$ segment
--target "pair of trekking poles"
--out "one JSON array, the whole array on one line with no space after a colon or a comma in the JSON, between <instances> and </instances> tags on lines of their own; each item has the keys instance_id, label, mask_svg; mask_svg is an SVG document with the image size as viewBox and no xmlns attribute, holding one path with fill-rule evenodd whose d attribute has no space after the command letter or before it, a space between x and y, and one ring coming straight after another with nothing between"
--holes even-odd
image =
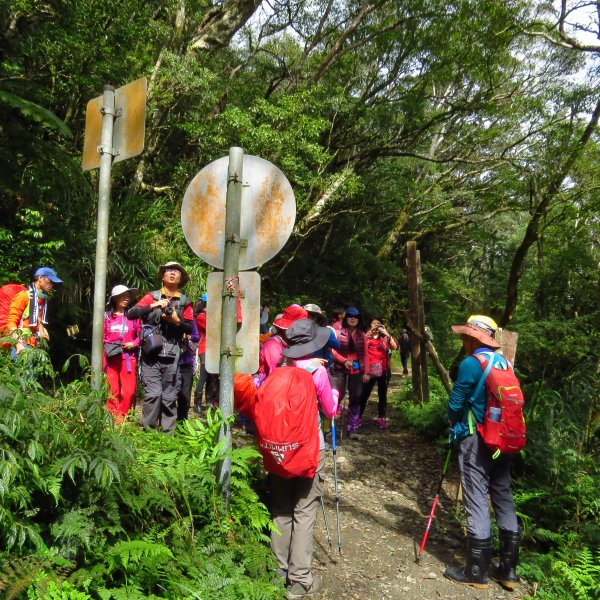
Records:
<instances>
[{"instance_id":1,"label":"pair of trekking poles","mask_svg":"<svg viewBox=\"0 0 600 600\"><path fill-rule=\"evenodd\" d=\"M340 554L342 550L340 515L339 501L340 503L339 493L337 471L337 444L336 439L335 416L331 420L331 429L332 447L334 482L334 488L336 507L337 540L337 547ZM332 539L330 533L325 507L323 495L321 495L321 502L328 544L331 549L332 547Z\"/></svg>"}]
</instances>

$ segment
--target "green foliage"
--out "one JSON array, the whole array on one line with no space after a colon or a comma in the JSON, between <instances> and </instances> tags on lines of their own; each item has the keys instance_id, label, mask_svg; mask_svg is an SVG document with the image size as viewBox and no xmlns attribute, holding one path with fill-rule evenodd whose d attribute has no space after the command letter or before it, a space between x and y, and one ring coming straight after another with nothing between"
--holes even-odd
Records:
<instances>
[{"instance_id":1,"label":"green foliage","mask_svg":"<svg viewBox=\"0 0 600 600\"><path fill-rule=\"evenodd\" d=\"M525 560L520 563L519 572L529 581L541 584L534 597L544 600L561 600L565 598L573 598L577 600L595 600L600 596L600 555L596 552L595 557L592 550L586 547L579 548L566 548L557 554L545 555L534 553L528 553Z\"/></svg>"},{"instance_id":2,"label":"green foliage","mask_svg":"<svg viewBox=\"0 0 600 600\"><path fill-rule=\"evenodd\" d=\"M448 395L440 380L430 374L429 379L430 400L424 404L414 403L412 396L412 390L407 379L403 390L400 395L391 397L392 402L399 408L404 422L409 428L429 439L436 440L446 434L448 429L447 418Z\"/></svg>"},{"instance_id":3,"label":"green foliage","mask_svg":"<svg viewBox=\"0 0 600 600\"><path fill-rule=\"evenodd\" d=\"M222 445L216 442L223 422L219 414L208 417L206 424L196 420L184 423L173 436L143 432L130 422L116 428L104 406L106 390L94 391L87 380L71 382L50 394L34 379L19 377L18 366L3 352L0 356L0 520L0 559L3 563L0 588L7 597L21 598L27 589L28 598L176 598L225 597L274 598L281 589L269 579L273 562L265 533L272 527L268 513L251 486L257 451L248 447L231 450L232 478L229 512L225 508L216 473L223 456ZM30 557L17 564L17 557Z\"/></svg>"}]
</instances>

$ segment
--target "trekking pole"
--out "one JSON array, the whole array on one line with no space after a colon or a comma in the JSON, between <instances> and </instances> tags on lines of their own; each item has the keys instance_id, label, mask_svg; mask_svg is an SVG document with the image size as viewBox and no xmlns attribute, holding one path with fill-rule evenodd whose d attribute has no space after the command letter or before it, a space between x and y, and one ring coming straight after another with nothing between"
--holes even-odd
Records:
<instances>
[{"instance_id":1,"label":"trekking pole","mask_svg":"<svg viewBox=\"0 0 600 600\"><path fill-rule=\"evenodd\" d=\"M326 512L323 495L320 497L322 509L325 526L328 544L331 550L332 544L332 540L330 534Z\"/></svg>"},{"instance_id":2,"label":"trekking pole","mask_svg":"<svg viewBox=\"0 0 600 600\"><path fill-rule=\"evenodd\" d=\"M331 420L332 453L333 457L334 488L335 492L336 512L337 534L337 546L340 554L342 550L340 520L339 499L338 481L337 472L337 462L336 458L337 452L336 436L335 421L335 415Z\"/></svg>"},{"instance_id":3,"label":"trekking pole","mask_svg":"<svg viewBox=\"0 0 600 600\"><path fill-rule=\"evenodd\" d=\"M422 539L418 555L416 559L417 564L421 560L424 549L430 529L434 514L438 504L440 494L442 489L442 485L449 465L452 451L452 447L450 445L446 458L435 497L428 519Z\"/></svg>"},{"instance_id":4,"label":"trekking pole","mask_svg":"<svg viewBox=\"0 0 600 600\"><path fill-rule=\"evenodd\" d=\"M340 441L342 441L343 437L344 425L345 399L346 395L344 392L344 395L342 399L342 409L340 419L341 417L341 420ZM332 428L333 426L333 418L332 420Z\"/></svg>"}]
</instances>

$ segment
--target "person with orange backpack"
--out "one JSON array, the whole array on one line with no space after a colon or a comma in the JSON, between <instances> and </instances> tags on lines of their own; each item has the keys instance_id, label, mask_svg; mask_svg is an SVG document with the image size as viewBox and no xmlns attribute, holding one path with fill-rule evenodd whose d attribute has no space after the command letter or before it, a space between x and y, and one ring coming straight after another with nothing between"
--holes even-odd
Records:
<instances>
[{"instance_id":1,"label":"person with orange backpack","mask_svg":"<svg viewBox=\"0 0 600 600\"><path fill-rule=\"evenodd\" d=\"M6 323L0 323L0 328L6 331L16 342L15 346L10 350L14 359L24 349L37 346L39 340L48 340L49 337L45 327L47 323L47 305L48 295L56 285L63 283L51 267L41 267L35 271L32 282L29 287L10 284L1 288L4 290L11 287L14 294L10 300L6 314Z\"/></svg>"},{"instance_id":2,"label":"person with orange backpack","mask_svg":"<svg viewBox=\"0 0 600 600\"><path fill-rule=\"evenodd\" d=\"M518 579L516 575L520 538L515 506L510 485L511 454L523 447L525 438L522 411L522 395L511 365L504 357L494 351L501 347L494 337L498 326L492 318L482 315L472 315L464 325L453 325L452 330L461 336L466 358L460 363L457 377L449 400L448 415L452 427L451 436L459 448L459 465L467 523L467 558L465 568L448 566L443 575L456 582L483 589L487 588L489 583L488 575L509 590L515 589ZM488 494L495 514L500 540L500 566L490 568L492 546Z\"/></svg>"}]
</instances>

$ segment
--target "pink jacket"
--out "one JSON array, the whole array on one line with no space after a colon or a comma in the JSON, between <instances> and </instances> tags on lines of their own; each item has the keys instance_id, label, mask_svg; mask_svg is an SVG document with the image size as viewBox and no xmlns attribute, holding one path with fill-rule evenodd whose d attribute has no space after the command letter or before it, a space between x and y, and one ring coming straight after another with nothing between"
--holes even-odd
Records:
<instances>
[{"instance_id":1,"label":"pink jacket","mask_svg":"<svg viewBox=\"0 0 600 600\"><path fill-rule=\"evenodd\" d=\"M332 418L336 413L339 397L339 391L331 387L329 376L327 371L324 366L320 366L314 370L310 367L311 359L299 359L295 361L295 365L300 368L304 368L311 372L316 389L317 399L319 403L320 411L328 418Z\"/></svg>"},{"instance_id":2,"label":"pink jacket","mask_svg":"<svg viewBox=\"0 0 600 600\"><path fill-rule=\"evenodd\" d=\"M103 342L119 342L123 325L123 321L126 317L122 315L115 315L111 312L106 312L104 322L104 331ZM140 341L139 337L140 331L140 322L137 318L136 320L126 319L122 343L132 342L138 348Z\"/></svg>"}]
</instances>

